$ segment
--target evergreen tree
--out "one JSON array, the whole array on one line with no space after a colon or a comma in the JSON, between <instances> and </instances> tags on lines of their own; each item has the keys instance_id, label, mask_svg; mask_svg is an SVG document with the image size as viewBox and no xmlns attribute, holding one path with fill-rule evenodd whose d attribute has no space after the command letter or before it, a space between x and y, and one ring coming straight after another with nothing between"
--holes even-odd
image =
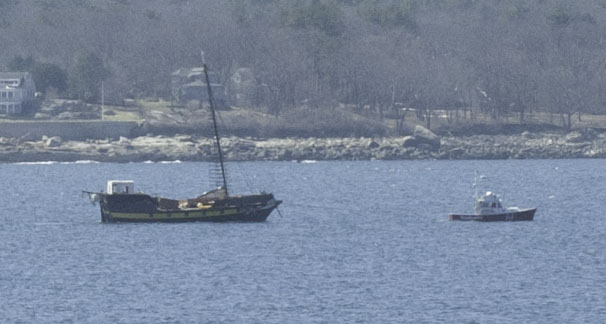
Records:
<instances>
[{"instance_id":1,"label":"evergreen tree","mask_svg":"<svg viewBox=\"0 0 606 324\"><path fill-rule=\"evenodd\" d=\"M27 58L23 58L20 54L11 59L9 62L7 66L8 70L12 72L31 72L32 69L35 63L32 57L28 56Z\"/></svg>"},{"instance_id":2,"label":"evergreen tree","mask_svg":"<svg viewBox=\"0 0 606 324\"><path fill-rule=\"evenodd\" d=\"M105 67L102 59L92 52L87 52L79 54L69 76L69 92L72 97L87 101L94 101L99 100L101 84L109 75L108 71Z\"/></svg>"},{"instance_id":3,"label":"evergreen tree","mask_svg":"<svg viewBox=\"0 0 606 324\"><path fill-rule=\"evenodd\" d=\"M33 80L36 86L37 91L44 93L51 87L55 89L60 93L64 93L67 89L67 72L56 65L51 63L35 63L31 71Z\"/></svg>"},{"instance_id":4,"label":"evergreen tree","mask_svg":"<svg viewBox=\"0 0 606 324\"><path fill-rule=\"evenodd\" d=\"M18 55L9 61L8 66L8 70L12 72L27 72L31 73L34 82L36 86L36 90L43 93L46 93L47 89L51 87L58 91L59 94L64 93L67 89L67 72L56 64L36 62L31 56L24 58Z\"/></svg>"}]
</instances>

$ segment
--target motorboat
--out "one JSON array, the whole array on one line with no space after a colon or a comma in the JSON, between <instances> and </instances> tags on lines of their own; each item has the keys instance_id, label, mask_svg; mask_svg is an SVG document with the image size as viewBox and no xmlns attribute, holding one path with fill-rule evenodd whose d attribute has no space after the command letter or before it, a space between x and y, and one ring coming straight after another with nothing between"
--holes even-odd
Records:
<instances>
[{"instance_id":1,"label":"motorboat","mask_svg":"<svg viewBox=\"0 0 606 324\"><path fill-rule=\"evenodd\" d=\"M475 206L473 214L449 214L449 220L472 221L532 221L537 208L521 209L517 207L504 207L502 202L498 195L490 191L481 196L475 196Z\"/></svg>"}]
</instances>

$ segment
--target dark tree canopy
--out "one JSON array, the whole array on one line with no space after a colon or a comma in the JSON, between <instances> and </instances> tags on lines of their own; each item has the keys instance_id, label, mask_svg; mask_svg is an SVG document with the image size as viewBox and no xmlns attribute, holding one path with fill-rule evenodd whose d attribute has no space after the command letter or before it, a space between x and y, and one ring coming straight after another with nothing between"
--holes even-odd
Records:
<instances>
[{"instance_id":1,"label":"dark tree canopy","mask_svg":"<svg viewBox=\"0 0 606 324\"><path fill-rule=\"evenodd\" d=\"M21 57L23 56L17 55L9 61L7 65L8 71L15 72L31 72L32 68L34 67L35 63L34 59L30 56L26 58Z\"/></svg>"},{"instance_id":2,"label":"dark tree canopy","mask_svg":"<svg viewBox=\"0 0 606 324\"><path fill-rule=\"evenodd\" d=\"M69 78L69 88L71 95L77 98L88 101L95 101L100 98L101 84L109 75L102 60L95 54L91 52L81 53L77 58Z\"/></svg>"},{"instance_id":3,"label":"dark tree canopy","mask_svg":"<svg viewBox=\"0 0 606 324\"><path fill-rule=\"evenodd\" d=\"M49 63L38 63L34 65L32 71L31 69L33 80L35 83L37 91L44 93L46 93L49 88L53 88L60 94L64 93L67 89L68 81L68 77L67 72L55 64Z\"/></svg>"},{"instance_id":4,"label":"dark tree canopy","mask_svg":"<svg viewBox=\"0 0 606 324\"><path fill-rule=\"evenodd\" d=\"M68 76L66 71L55 64L51 63L43 63L35 61L31 56L24 58L19 55L11 59L7 65L9 71L18 72L31 72L33 80L36 86L36 90L40 92L45 93L47 89L52 88L62 95L67 89Z\"/></svg>"}]
</instances>

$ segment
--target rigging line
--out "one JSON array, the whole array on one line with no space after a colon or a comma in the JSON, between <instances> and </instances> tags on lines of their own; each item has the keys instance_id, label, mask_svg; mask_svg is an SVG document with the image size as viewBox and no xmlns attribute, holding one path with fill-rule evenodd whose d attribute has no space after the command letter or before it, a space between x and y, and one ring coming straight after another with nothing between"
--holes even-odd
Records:
<instances>
[{"instance_id":1,"label":"rigging line","mask_svg":"<svg viewBox=\"0 0 606 324\"><path fill-rule=\"evenodd\" d=\"M212 145L210 149L210 153L211 163L208 169L208 179L214 186L219 187L221 186L223 181L222 170L219 163L219 158L216 145ZM227 166L225 166L224 169L227 173ZM210 137L214 138L214 136L209 134L209 138Z\"/></svg>"},{"instance_id":2,"label":"rigging line","mask_svg":"<svg viewBox=\"0 0 606 324\"><path fill-rule=\"evenodd\" d=\"M223 158L220 141L220 137L218 132L216 119L215 112L214 100L212 92L210 80L208 74L208 69L204 57L204 51L201 52L202 58L202 66L205 78L208 97L211 113L212 113L213 127L215 135L217 149L218 151L221 170L223 181L223 185L225 192L226 196L229 196L229 190L228 190ZM203 102L200 100L200 104Z\"/></svg>"},{"instance_id":3,"label":"rigging line","mask_svg":"<svg viewBox=\"0 0 606 324\"><path fill-rule=\"evenodd\" d=\"M254 192L255 190L253 183L250 178L242 169L239 165L240 164L236 163L231 166L235 165L235 170L233 171L239 175L241 179L243 179L245 184L250 192Z\"/></svg>"},{"instance_id":4,"label":"rigging line","mask_svg":"<svg viewBox=\"0 0 606 324\"><path fill-rule=\"evenodd\" d=\"M231 164L236 166L236 172L238 172L242 177L249 191L254 192L256 188L254 186L250 176L245 172L244 172L237 162L236 164ZM229 133L230 129L226 124L223 118L222 119L222 115L218 110L217 112L217 116L221 125L221 126L225 131L225 133Z\"/></svg>"}]
</instances>

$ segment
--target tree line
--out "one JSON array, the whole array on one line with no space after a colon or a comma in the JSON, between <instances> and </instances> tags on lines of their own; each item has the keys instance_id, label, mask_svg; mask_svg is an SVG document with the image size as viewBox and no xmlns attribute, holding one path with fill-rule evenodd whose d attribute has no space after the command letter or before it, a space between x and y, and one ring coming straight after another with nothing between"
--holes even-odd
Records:
<instances>
[{"instance_id":1,"label":"tree line","mask_svg":"<svg viewBox=\"0 0 606 324\"><path fill-rule=\"evenodd\" d=\"M97 101L100 81L104 82L106 94L114 98L170 97L170 73L180 67L200 66L200 50L205 51L207 61L225 83L238 67L252 68L256 81L269 89L269 106L274 114L303 105L319 109L332 109L340 104L374 111L381 116L400 107L410 107L429 119L433 109L449 110L456 116L481 113L496 119L515 113L522 122L530 112L548 112L559 115L564 126L571 127L575 116L587 113L606 113L604 93L606 52L606 0L542 0L532 1L510 0L233 0L225 1L149 0L0 0L0 41L3 46L0 64L8 69L25 66L40 80L44 92L48 88L62 95Z\"/></svg>"}]
</instances>

